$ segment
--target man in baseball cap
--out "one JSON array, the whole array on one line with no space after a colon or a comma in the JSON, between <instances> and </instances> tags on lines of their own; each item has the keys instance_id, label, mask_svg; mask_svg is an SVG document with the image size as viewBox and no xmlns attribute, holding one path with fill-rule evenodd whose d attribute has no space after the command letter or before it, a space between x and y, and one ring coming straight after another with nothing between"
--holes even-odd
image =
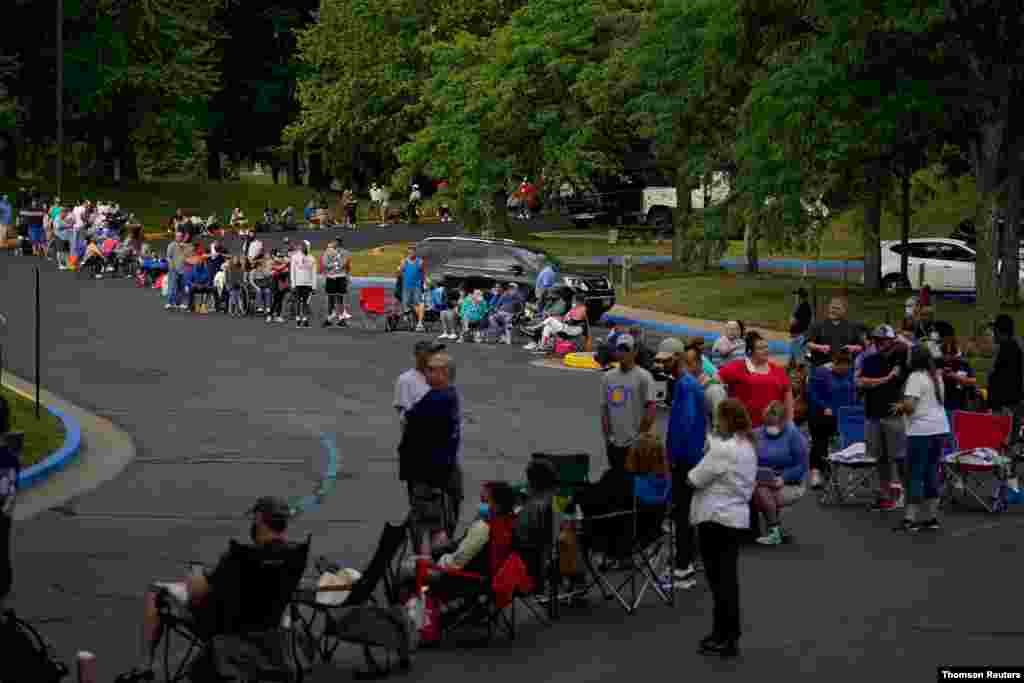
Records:
<instances>
[{"instance_id":1,"label":"man in baseball cap","mask_svg":"<svg viewBox=\"0 0 1024 683\"><path fill-rule=\"evenodd\" d=\"M405 371L398 377L395 387L394 406L398 412L404 431L404 415L410 409L430 390L426 375L429 360L435 354L445 349L447 345L431 340L419 340L414 346L415 367Z\"/></svg>"},{"instance_id":2,"label":"man in baseball cap","mask_svg":"<svg viewBox=\"0 0 1024 683\"><path fill-rule=\"evenodd\" d=\"M637 344L632 334L621 334L615 339L613 352L620 366L607 372L602 377L602 403L601 424L607 447L610 469L624 470L626 456L641 434L648 433L653 427L656 415L654 380L649 372L636 364Z\"/></svg>"}]
</instances>

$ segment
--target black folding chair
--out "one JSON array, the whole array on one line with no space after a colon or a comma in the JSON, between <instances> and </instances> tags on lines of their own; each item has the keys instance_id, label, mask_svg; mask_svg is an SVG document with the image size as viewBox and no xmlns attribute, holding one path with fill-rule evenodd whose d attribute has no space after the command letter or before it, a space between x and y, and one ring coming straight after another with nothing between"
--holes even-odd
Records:
<instances>
[{"instance_id":1,"label":"black folding chair","mask_svg":"<svg viewBox=\"0 0 1024 683\"><path fill-rule=\"evenodd\" d=\"M615 599L630 615L638 608L649 588L667 605L674 605L674 586L663 586L663 574L670 577L674 558L674 531L664 522L671 518L671 480L667 477L648 475L624 475L631 479L632 503L629 509L607 512L589 502L581 506L584 514L581 531L584 563L588 574L587 591L598 588L606 600Z\"/></svg>"},{"instance_id":2,"label":"black folding chair","mask_svg":"<svg viewBox=\"0 0 1024 683\"><path fill-rule=\"evenodd\" d=\"M292 681L295 677L292 667L285 663L285 652L271 645L269 652L266 643L278 642L282 646L287 642L280 630L284 616L306 567L310 543L308 536L305 542L266 546L257 546L231 541L224 563L226 574L221 576L210 597L211 603L203 613L203 621L196 621L192 615L183 616L172 608L170 595L165 589L157 593L157 607L160 617L160 629L154 652L163 651L163 667L166 683L174 683L194 678L204 666L219 673L225 664L246 681ZM239 642L256 644L246 656L238 657L231 652ZM172 656L176 640L183 640L185 652L172 667ZM253 649L264 653L266 657L252 658Z\"/></svg>"},{"instance_id":3,"label":"black folding chair","mask_svg":"<svg viewBox=\"0 0 1024 683\"><path fill-rule=\"evenodd\" d=\"M356 673L359 678L375 678L388 675L392 670L390 652L399 651L399 668L407 669L409 665L408 645L411 641L408 621L401 606L398 582L401 568L398 563L401 551L408 542L409 536L406 524L395 525L388 523L383 530L376 550L365 572L353 586L347 599L341 605L330 605L319 601L316 594L325 590L316 586L303 586L295 593L291 611L295 653L308 659L300 668L304 671L311 670L315 665L330 663L342 642L361 645L368 671ZM374 655L374 648L384 649L385 661L383 667ZM377 594L379 585L383 585L383 600L379 600Z\"/></svg>"}]
</instances>

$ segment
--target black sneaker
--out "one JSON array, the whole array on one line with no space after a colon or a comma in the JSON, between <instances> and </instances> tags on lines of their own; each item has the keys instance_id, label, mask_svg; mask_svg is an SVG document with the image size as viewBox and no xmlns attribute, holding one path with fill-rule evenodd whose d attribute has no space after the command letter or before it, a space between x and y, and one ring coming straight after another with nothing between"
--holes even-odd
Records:
<instances>
[{"instance_id":1,"label":"black sneaker","mask_svg":"<svg viewBox=\"0 0 1024 683\"><path fill-rule=\"evenodd\" d=\"M903 519L894 529L895 532L916 533L920 528L918 524L907 519Z\"/></svg>"},{"instance_id":2,"label":"black sneaker","mask_svg":"<svg viewBox=\"0 0 1024 683\"><path fill-rule=\"evenodd\" d=\"M915 524L915 525L918 530L929 531L938 531L941 527L939 521L935 518L931 519L922 521Z\"/></svg>"},{"instance_id":3,"label":"black sneaker","mask_svg":"<svg viewBox=\"0 0 1024 683\"><path fill-rule=\"evenodd\" d=\"M322 327L326 328L334 325L334 321L327 319L325 319L322 324Z\"/></svg>"}]
</instances>

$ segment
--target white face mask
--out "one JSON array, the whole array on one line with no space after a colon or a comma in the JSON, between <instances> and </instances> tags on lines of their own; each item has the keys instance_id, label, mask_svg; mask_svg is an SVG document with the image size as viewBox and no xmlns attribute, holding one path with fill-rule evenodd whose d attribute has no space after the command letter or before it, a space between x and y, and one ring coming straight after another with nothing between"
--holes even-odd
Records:
<instances>
[{"instance_id":1,"label":"white face mask","mask_svg":"<svg viewBox=\"0 0 1024 683\"><path fill-rule=\"evenodd\" d=\"M766 433L771 436L778 436L782 431L781 427L775 426L766 426L765 429Z\"/></svg>"}]
</instances>

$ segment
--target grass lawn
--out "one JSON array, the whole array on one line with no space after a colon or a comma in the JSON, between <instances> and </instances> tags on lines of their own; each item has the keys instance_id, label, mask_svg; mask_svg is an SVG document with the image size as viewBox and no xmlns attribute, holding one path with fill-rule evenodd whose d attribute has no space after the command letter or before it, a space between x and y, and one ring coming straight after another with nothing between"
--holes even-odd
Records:
<instances>
[{"instance_id":1,"label":"grass lawn","mask_svg":"<svg viewBox=\"0 0 1024 683\"><path fill-rule=\"evenodd\" d=\"M284 184L274 185L270 175L243 174L240 181L210 182L167 179L148 182L127 184L122 187L105 187L74 178L65 178L63 193L64 201L76 201L82 199L109 200L119 204L124 210L137 216L147 232L160 232L178 208L197 211L204 218L214 213L224 219L226 213L239 206L247 218L254 222L261 219L263 211L268 204L278 212L289 206L293 206L301 222L306 203L317 194L311 188ZM45 192L55 192L55 185L39 179L14 181L0 179L0 194L12 195L21 187L35 186ZM369 198L362 198L357 209L361 220L366 220ZM392 207L399 208L396 198L391 201Z\"/></svg>"},{"instance_id":2,"label":"grass lawn","mask_svg":"<svg viewBox=\"0 0 1024 683\"><path fill-rule=\"evenodd\" d=\"M40 461L61 447L65 436L62 422L42 407L39 421L35 416L35 405L33 401L28 400L4 387L0 387L0 392L7 401L11 409L11 430L25 432L25 445L22 457L22 467L26 467Z\"/></svg>"}]
</instances>

